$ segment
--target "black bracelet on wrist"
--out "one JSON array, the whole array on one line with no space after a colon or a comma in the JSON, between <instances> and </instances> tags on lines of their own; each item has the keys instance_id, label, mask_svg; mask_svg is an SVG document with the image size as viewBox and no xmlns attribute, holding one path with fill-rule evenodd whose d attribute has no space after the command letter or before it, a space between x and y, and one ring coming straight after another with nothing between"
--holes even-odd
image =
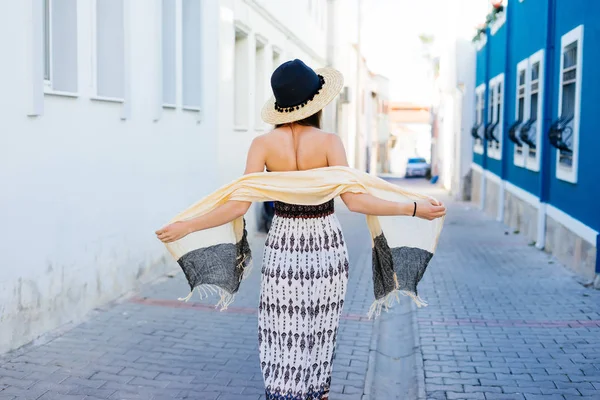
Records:
<instances>
[{"instance_id":1,"label":"black bracelet on wrist","mask_svg":"<svg viewBox=\"0 0 600 400\"><path fill-rule=\"evenodd\" d=\"M417 206L417 202L415 200L414 204L414 208L413 215L411 216L415 217L416 215Z\"/></svg>"}]
</instances>

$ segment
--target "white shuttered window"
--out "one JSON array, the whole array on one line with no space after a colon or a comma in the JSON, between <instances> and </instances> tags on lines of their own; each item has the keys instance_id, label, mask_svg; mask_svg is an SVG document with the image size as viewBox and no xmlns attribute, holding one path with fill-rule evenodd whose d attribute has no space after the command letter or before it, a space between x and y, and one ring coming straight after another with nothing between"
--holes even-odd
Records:
<instances>
[{"instance_id":1,"label":"white shuttered window","mask_svg":"<svg viewBox=\"0 0 600 400\"><path fill-rule=\"evenodd\" d=\"M123 0L96 0L95 39L96 39L95 64L95 81L96 93L98 97L118 100L123 100L124 96L124 60L125 53L124 46L124 7Z\"/></svg>"},{"instance_id":2,"label":"white shuttered window","mask_svg":"<svg viewBox=\"0 0 600 400\"><path fill-rule=\"evenodd\" d=\"M183 83L182 87L183 95L183 107L190 109L200 109L201 101L201 4L201 0L182 0L182 70Z\"/></svg>"},{"instance_id":3,"label":"white shuttered window","mask_svg":"<svg viewBox=\"0 0 600 400\"><path fill-rule=\"evenodd\" d=\"M248 68L248 49L249 43L247 33L241 30L236 29L235 36L235 49L234 72L234 127L239 130L248 129L248 99L249 85L247 72Z\"/></svg>"},{"instance_id":4,"label":"white shuttered window","mask_svg":"<svg viewBox=\"0 0 600 400\"><path fill-rule=\"evenodd\" d=\"M177 22L176 13L176 0L162 0L162 76L163 96L162 101L164 105L175 106L177 102L176 95L176 81L177 77L176 68L176 42L177 44L176 31Z\"/></svg>"},{"instance_id":5,"label":"white shuttered window","mask_svg":"<svg viewBox=\"0 0 600 400\"><path fill-rule=\"evenodd\" d=\"M76 93L78 89L77 34L77 0L43 0L43 32L44 36L43 45L44 52L43 57L45 86L47 91L71 93Z\"/></svg>"}]
</instances>

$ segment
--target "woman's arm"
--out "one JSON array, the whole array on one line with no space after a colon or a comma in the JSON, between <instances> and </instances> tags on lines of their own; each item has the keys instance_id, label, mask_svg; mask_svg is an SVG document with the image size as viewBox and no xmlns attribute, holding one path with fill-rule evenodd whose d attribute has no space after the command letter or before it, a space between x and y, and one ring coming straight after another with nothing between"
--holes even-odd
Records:
<instances>
[{"instance_id":1,"label":"woman's arm","mask_svg":"<svg viewBox=\"0 0 600 400\"><path fill-rule=\"evenodd\" d=\"M230 200L222 205L207 213L198 217L189 220L172 223L155 232L158 238L163 242L167 243L175 241L189 234L194 232L219 226L232 221L245 214L251 205L251 202L239 201L234 201ZM253 141L249 150L244 174L264 171L265 162L265 152L262 143L261 137L257 137Z\"/></svg>"},{"instance_id":2,"label":"woman's arm","mask_svg":"<svg viewBox=\"0 0 600 400\"><path fill-rule=\"evenodd\" d=\"M414 211L415 206L413 202L408 203L403 203L385 200L369 194L345 193L340 196L350 211L364 214L382 216L388 216L403 215L412 216ZM327 151L328 166L348 166L345 150L341 141L337 135L331 135ZM417 201L416 214L417 217L430 220L441 217L445 214L446 210L443 204L430 200Z\"/></svg>"}]
</instances>

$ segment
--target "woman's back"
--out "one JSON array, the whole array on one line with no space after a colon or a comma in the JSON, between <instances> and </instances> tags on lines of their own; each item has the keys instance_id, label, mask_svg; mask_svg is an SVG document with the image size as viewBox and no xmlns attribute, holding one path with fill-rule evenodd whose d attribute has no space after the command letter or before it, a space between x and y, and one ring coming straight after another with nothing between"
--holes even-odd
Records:
<instances>
[{"instance_id":1,"label":"woman's back","mask_svg":"<svg viewBox=\"0 0 600 400\"><path fill-rule=\"evenodd\" d=\"M278 128L260 137L261 145L264 150L264 160L267 170L272 171L284 171L307 170L329 166L328 157L328 149L334 135L326 133L315 127L295 125L291 127L287 125Z\"/></svg>"}]
</instances>

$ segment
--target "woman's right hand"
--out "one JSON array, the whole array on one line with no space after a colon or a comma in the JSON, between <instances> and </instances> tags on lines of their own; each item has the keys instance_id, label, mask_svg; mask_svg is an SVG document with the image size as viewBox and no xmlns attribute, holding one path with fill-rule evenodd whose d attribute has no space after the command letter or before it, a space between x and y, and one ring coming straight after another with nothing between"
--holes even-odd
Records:
<instances>
[{"instance_id":1,"label":"woman's right hand","mask_svg":"<svg viewBox=\"0 0 600 400\"><path fill-rule=\"evenodd\" d=\"M442 203L432 199L417 201L416 212L415 216L427 220L431 220L442 217L446 215L446 208Z\"/></svg>"}]
</instances>

